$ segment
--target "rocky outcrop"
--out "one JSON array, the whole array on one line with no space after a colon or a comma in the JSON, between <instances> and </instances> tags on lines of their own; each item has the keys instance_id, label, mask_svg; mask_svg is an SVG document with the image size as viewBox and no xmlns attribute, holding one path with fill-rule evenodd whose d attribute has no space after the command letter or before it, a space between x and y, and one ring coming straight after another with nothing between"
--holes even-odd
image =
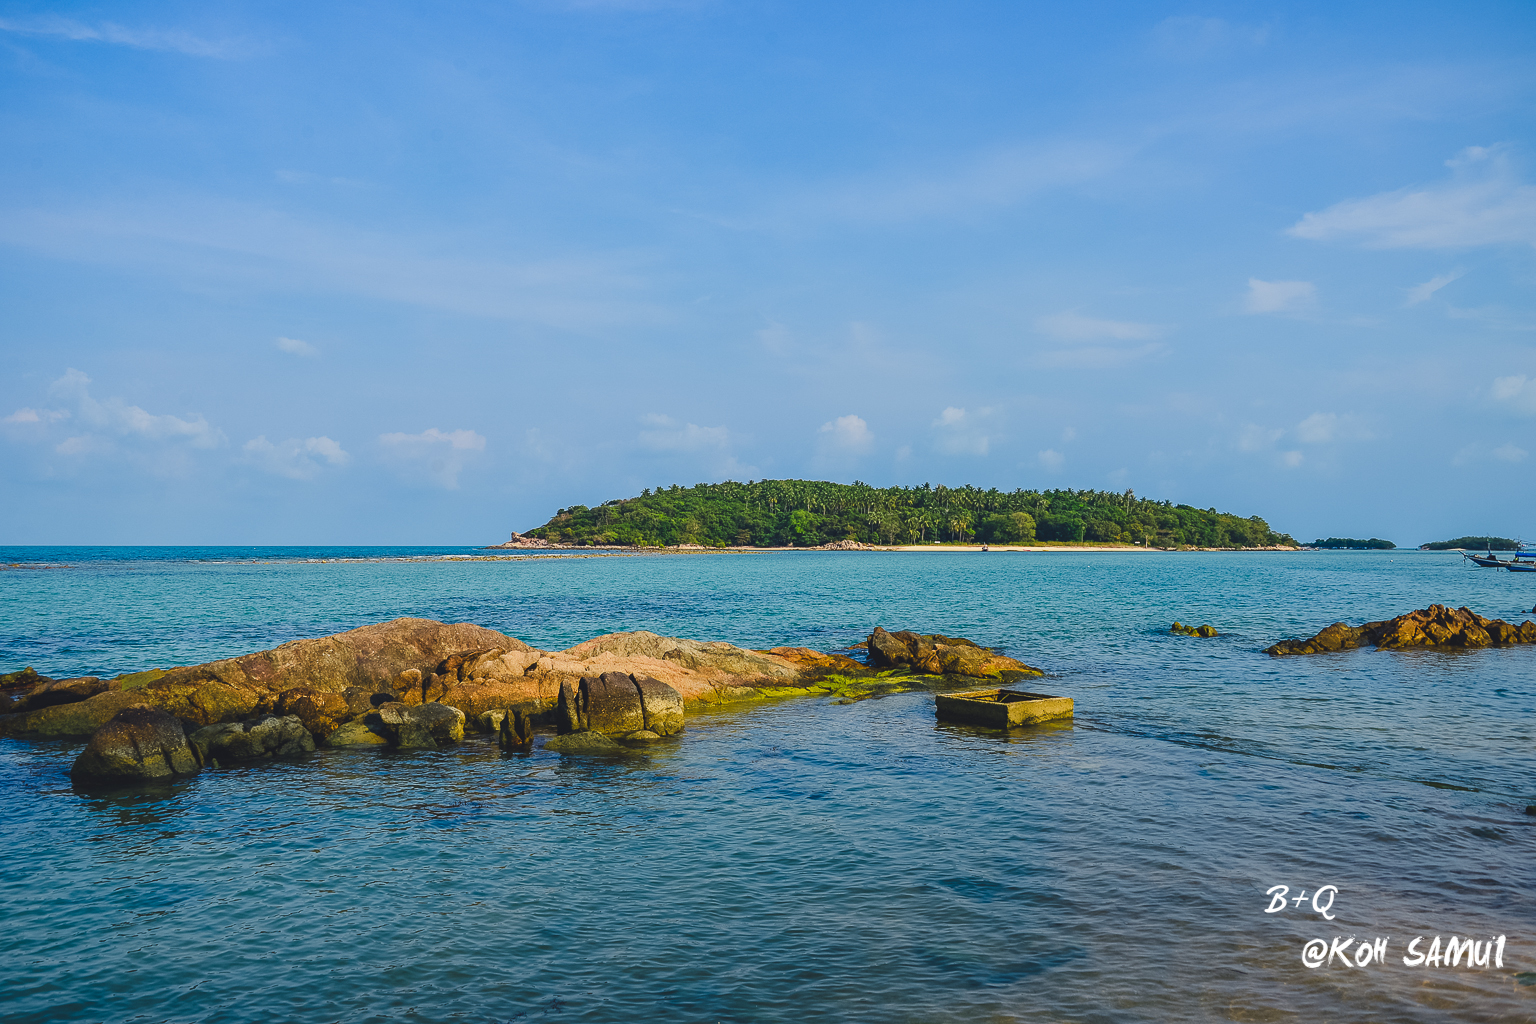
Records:
<instances>
[{"instance_id":1,"label":"rocky outcrop","mask_svg":"<svg viewBox=\"0 0 1536 1024\"><path fill-rule=\"evenodd\" d=\"M771 655L787 662L797 669L802 676L815 677L833 673L859 673L864 667L860 663L844 655L819 652L812 649L800 647L777 647L759 653Z\"/></svg>"},{"instance_id":2,"label":"rocky outcrop","mask_svg":"<svg viewBox=\"0 0 1536 1024\"><path fill-rule=\"evenodd\" d=\"M294 757L313 752L316 748L314 739L298 717L266 715L244 721L206 726L194 732L188 740L205 764L278 757Z\"/></svg>"},{"instance_id":3,"label":"rocky outcrop","mask_svg":"<svg viewBox=\"0 0 1536 1024\"><path fill-rule=\"evenodd\" d=\"M487 545L485 549L512 549L535 548L548 548L553 546L548 540L526 536L512 530L509 541L499 544Z\"/></svg>"},{"instance_id":4,"label":"rocky outcrop","mask_svg":"<svg viewBox=\"0 0 1536 1024\"><path fill-rule=\"evenodd\" d=\"M683 699L677 691L661 681L642 675L610 672L582 678L577 686L563 685L559 697L557 723L558 733L597 732L613 738L637 741L649 741L682 732L684 725Z\"/></svg>"},{"instance_id":5,"label":"rocky outcrop","mask_svg":"<svg viewBox=\"0 0 1536 1024\"><path fill-rule=\"evenodd\" d=\"M1211 638L1219 635L1215 628L1207 624L1198 627L1194 627L1175 621L1172 625L1169 632L1173 634L1204 638Z\"/></svg>"},{"instance_id":6,"label":"rocky outcrop","mask_svg":"<svg viewBox=\"0 0 1536 1024\"><path fill-rule=\"evenodd\" d=\"M467 652L500 648L508 653L533 650L520 641L472 624L448 624L422 619L404 618L320 638L292 641L273 649L199 665L109 679L107 690L66 705L24 710L0 717L0 736L39 738L86 738L130 702L158 706L195 726L237 721L262 713L297 714L311 731L322 736L343 722L371 710L372 695L382 692L394 700L393 684L414 669L419 680L433 674L445 659ZM301 687L289 707L279 695ZM558 683L548 696L552 704Z\"/></svg>"},{"instance_id":7,"label":"rocky outcrop","mask_svg":"<svg viewBox=\"0 0 1536 1024\"><path fill-rule=\"evenodd\" d=\"M529 752L533 747L533 716L528 709L520 707L508 709L497 718L495 729L500 749L507 752Z\"/></svg>"},{"instance_id":8,"label":"rocky outcrop","mask_svg":"<svg viewBox=\"0 0 1536 1024\"><path fill-rule=\"evenodd\" d=\"M431 750L460 743L464 736L465 714L459 709L435 702L412 706L390 701L382 705L364 721L383 734L395 749L406 750L424 749Z\"/></svg>"},{"instance_id":9,"label":"rocky outcrop","mask_svg":"<svg viewBox=\"0 0 1536 1024\"><path fill-rule=\"evenodd\" d=\"M77 784L90 785L138 782L194 773L200 770L202 763L196 751L189 743L180 722L166 711L146 705L136 704L122 709L94 734L71 768L71 777Z\"/></svg>"},{"instance_id":10,"label":"rocky outcrop","mask_svg":"<svg viewBox=\"0 0 1536 1024\"><path fill-rule=\"evenodd\" d=\"M15 697L12 712L22 713L63 704L74 703L107 691L112 688L109 682L96 677L86 676L58 680L41 677L25 692Z\"/></svg>"},{"instance_id":11,"label":"rocky outcrop","mask_svg":"<svg viewBox=\"0 0 1536 1024\"><path fill-rule=\"evenodd\" d=\"M877 626L866 641L870 666L881 669L902 668L927 674L999 679L1011 677L1044 675L1041 671L1016 660L996 653L967 639L934 634L925 635L907 631L891 632Z\"/></svg>"},{"instance_id":12,"label":"rocky outcrop","mask_svg":"<svg viewBox=\"0 0 1536 1024\"><path fill-rule=\"evenodd\" d=\"M1449 647L1472 648L1536 642L1536 624L1528 620L1517 626L1502 620L1488 619L1465 608L1453 609L1437 604L1386 621L1370 622L1354 628L1341 621L1326 627L1312 638L1279 642L1266 649L1266 653L1276 657L1342 651L1372 645L1382 650L1420 647Z\"/></svg>"}]
</instances>

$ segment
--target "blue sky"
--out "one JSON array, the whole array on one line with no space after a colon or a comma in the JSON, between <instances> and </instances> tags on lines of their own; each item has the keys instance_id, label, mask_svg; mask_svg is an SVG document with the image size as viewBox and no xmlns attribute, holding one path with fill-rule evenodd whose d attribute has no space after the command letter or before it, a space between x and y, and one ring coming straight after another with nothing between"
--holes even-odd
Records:
<instances>
[{"instance_id":1,"label":"blue sky","mask_svg":"<svg viewBox=\"0 0 1536 1024\"><path fill-rule=\"evenodd\" d=\"M484 543L541 523L558 507L634 494L661 484L770 477L1110 489L1264 517L1295 536L1380 535L1407 544L1480 531L1536 538L1536 9L1527 4L1087 4L600 2L486 4L0 4L0 346L1 543Z\"/></svg>"}]
</instances>

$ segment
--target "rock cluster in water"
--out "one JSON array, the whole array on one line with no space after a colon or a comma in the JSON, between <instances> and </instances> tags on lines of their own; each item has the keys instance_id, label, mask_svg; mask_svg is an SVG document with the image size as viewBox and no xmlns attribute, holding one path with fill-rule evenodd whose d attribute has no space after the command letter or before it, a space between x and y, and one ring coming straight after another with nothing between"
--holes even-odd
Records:
<instances>
[{"instance_id":1,"label":"rock cluster in water","mask_svg":"<svg viewBox=\"0 0 1536 1024\"><path fill-rule=\"evenodd\" d=\"M321 746L340 748L438 749L460 742L467 730L492 733L507 751L530 750L535 728L557 732L550 749L610 749L616 742L649 743L682 731L685 703L718 703L751 698L822 693L849 700L939 684L914 673L995 679L1040 672L961 638L877 630L869 637L869 666L842 655L789 647L756 652L728 644L664 637L645 631L611 634L553 653L479 626L405 618L211 663L104 678L49 679L30 669L0 677L0 691L11 705L0 712L0 737L102 740L80 756L77 778L147 779L187 773L206 764L297 756Z\"/></svg>"},{"instance_id":2,"label":"rock cluster in water","mask_svg":"<svg viewBox=\"0 0 1536 1024\"><path fill-rule=\"evenodd\" d=\"M892 633L877 626L866 641L870 666L878 668L905 668L932 675L957 675L979 678L1000 678L1006 673L1042 676L1041 671L962 638L950 637L939 634L920 634L904 630Z\"/></svg>"},{"instance_id":3,"label":"rock cluster in water","mask_svg":"<svg viewBox=\"0 0 1536 1024\"><path fill-rule=\"evenodd\" d=\"M1204 638L1211 638L1219 635L1218 631L1213 627L1207 624L1196 627L1191 626L1175 621L1169 630L1173 634Z\"/></svg>"},{"instance_id":4,"label":"rock cluster in water","mask_svg":"<svg viewBox=\"0 0 1536 1024\"><path fill-rule=\"evenodd\" d=\"M1354 628L1341 621L1330 625L1310 639L1283 641L1265 649L1272 657L1331 652L1358 648L1369 644L1381 649L1397 649L1419 647L1453 647L1472 648L1536 642L1536 623L1528 620L1517 626L1502 620L1485 618L1464 607L1455 610L1436 604L1386 621L1370 622Z\"/></svg>"}]
</instances>

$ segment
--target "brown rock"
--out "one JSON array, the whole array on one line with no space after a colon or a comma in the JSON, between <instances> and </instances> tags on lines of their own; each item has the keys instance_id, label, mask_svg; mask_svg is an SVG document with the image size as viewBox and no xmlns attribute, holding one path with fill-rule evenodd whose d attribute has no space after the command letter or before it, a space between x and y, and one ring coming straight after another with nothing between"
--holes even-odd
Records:
<instances>
[{"instance_id":1,"label":"brown rock","mask_svg":"<svg viewBox=\"0 0 1536 1024\"><path fill-rule=\"evenodd\" d=\"M190 679L213 678L227 685L256 690L279 691L302 685L323 692L341 692L351 685L374 692L388 687L407 669L431 671L447 657L462 652L500 647L508 651L532 651L525 643L473 624L446 624L425 619L403 618L320 638L291 641L273 649L187 668L174 669L151 686L174 684Z\"/></svg>"},{"instance_id":2,"label":"brown rock","mask_svg":"<svg viewBox=\"0 0 1536 1024\"><path fill-rule=\"evenodd\" d=\"M774 656L790 663L803 673L810 674L821 674L855 672L860 671L865 667L858 662L843 655L822 653L808 648L798 647L778 647L769 650L757 652Z\"/></svg>"},{"instance_id":3,"label":"brown rock","mask_svg":"<svg viewBox=\"0 0 1536 1024\"><path fill-rule=\"evenodd\" d=\"M142 781L195 773L201 768L201 761L189 744L179 720L161 709L141 704L124 707L92 737L71 768L71 778L79 784L104 784Z\"/></svg>"},{"instance_id":4,"label":"brown rock","mask_svg":"<svg viewBox=\"0 0 1536 1024\"><path fill-rule=\"evenodd\" d=\"M273 711L279 716L292 716L317 740L323 742L342 724L355 716L346 696L340 693L318 691L310 687L299 686L288 689L277 695ZM371 704L357 713L365 714L373 708ZM362 689L353 687L348 690L358 691Z\"/></svg>"},{"instance_id":5,"label":"brown rock","mask_svg":"<svg viewBox=\"0 0 1536 1024\"><path fill-rule=\"evenodd\" d=\"M1282 641L1265 650L1273 656L1320 653L1349 649L1372 643L1379 649L1394 649L1447 646L1474 647L1536 642L1536 624L1528 620L1517 627L1502 620L1488 619L1465 608L1453 609L1436 604L1384 621L1366 623L1357 629L1341 622L1331 625L1309 640Z\"/></svg>"},{"instance_id":6,"label":"brown rock","mask_svg":"<svg viewBox=\"0 0 1536 1024\"><path fill-rule=\"evenodd\" d=\"M32 687L27 694L16 700L15 712L26 712L57 705L78 702L112 689L108 682L96 677L86 676L59 680L37 677L43 681Z\"/></svg>"}]
</instances>

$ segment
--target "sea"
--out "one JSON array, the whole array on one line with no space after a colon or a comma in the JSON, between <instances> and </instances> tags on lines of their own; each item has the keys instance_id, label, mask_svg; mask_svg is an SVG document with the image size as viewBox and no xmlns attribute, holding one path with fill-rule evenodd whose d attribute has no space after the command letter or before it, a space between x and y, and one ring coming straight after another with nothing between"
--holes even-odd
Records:
<instances>
[{"instance_id":1,"label":"sea","mask_svg":"<svg viewBox=\"0 0 1536 1024\"><path fill-rule=\"evenodd\" d=\"M504 754L487 738L439 752L318 751L305 759L212 769L180 781L104 794L74 792L67 772L81 744L0 740L0 1018L9 1024L76 1022L721 1022L1534 1021L1536 1006L1536 646L1460 651L1371 651L1272 659L1263 648L1334 623L1383 619L1437 602L1519 622L1536 606L1536 575L1474 568L1453 552L784 552L482 559L475 548L11 548L0 550L0 671L108 675L226 657L407 615L481 624L552 650L607 632L638 629L752 647L847 648L878 626L971 637L1045 671L1029 688L1074 699L1073 719L1007 733L937 722L933 695L913 692L847 704L808 697L694 710L681 737L618 757ZM1170 635L1173 621L1216 626L1215 639Z\"/></svg>"}]
</instances>

